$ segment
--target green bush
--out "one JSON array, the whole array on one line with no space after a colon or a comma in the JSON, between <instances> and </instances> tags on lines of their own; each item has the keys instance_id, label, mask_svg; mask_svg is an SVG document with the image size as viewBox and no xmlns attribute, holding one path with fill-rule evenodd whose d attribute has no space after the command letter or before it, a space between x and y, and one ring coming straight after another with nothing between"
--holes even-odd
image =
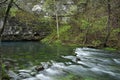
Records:
<instances>
[{"instance_id":1,"label":"green bush","mask_svg":"<svg viewBox=\"0 0 120 80\"><path fill-rule=\"evenodd\" d=\"M99 46L101 43L101 41L99 40L93 40L92 43L94 46Z\"/></svg>"}]
</instances>

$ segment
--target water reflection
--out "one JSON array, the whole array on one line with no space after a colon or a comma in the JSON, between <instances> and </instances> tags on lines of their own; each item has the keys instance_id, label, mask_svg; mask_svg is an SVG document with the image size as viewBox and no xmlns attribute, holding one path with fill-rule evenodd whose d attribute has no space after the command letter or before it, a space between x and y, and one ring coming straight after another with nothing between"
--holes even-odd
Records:
<instances>
[{"instance_id":1,"label":"water reflection","mask_svg":"<svg viewBox=\"0 0 120 80\"><path fill-rule=\"evenodd\" d=\"M29 66L32 64L36 65L41 63L39 62L43 62L53 60L59 60L57 61L64 60L60 58L60 55L63 55L61 54L66 55L71 54L71 53L73 49L73 47L57 46L48 45L37 42L2 42L1 45L1 51L0 51L3 57L1 58L8 58L17 60L19 63L19 65L25 66Z\"/></svg>"}]
</instances>

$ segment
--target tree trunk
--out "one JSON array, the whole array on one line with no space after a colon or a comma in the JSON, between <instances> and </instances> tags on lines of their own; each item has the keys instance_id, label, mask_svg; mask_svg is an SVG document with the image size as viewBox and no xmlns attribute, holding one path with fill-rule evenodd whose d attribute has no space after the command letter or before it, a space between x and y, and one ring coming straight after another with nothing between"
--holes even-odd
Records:
<instances>
[{"instance_id":1,"label":"tree trunk","mask_svg":"<svg viewBox=\"0 0 120 80\"><path fill-rule=\"evenodd\" d=\"M56 23L57 33L57 37L59 40L59 28L58 15L58 11L56 1L54 0L54 7L55 5L54 9L55 13Z\"/></svg>"},{"instance_id":2,"label":"tree trunk","mask_svg":"<svg viewBox=\"0 0 120 80\"><path fill-rule=\"evenodd\" d=\"M84 45L85 45L87 41L87 37L89 32L89 27L87 27L85 33L83 44Z\"/></svg>"},{"instance_id":3,"label":"tree trunk","mask_svg":"<svg viewBox=\"0 0 120 80\"><path fill-rule=\"evenodd\" d=\"M0 32L0 40L1 40L3 32L4 32L4 29L8 18L10 10L12 6L12 4L14 0L10 0L10 1L7 7L4 19L2 28Z\"/></svg>"},{"instance_id":4,"label":"tree trunk","mask_svg":"<svg viewBox=\"0 0 120 80\"><path fill-rule=\"evenodd\" d=\"M57 10L56 12L56 22L57 32L58 40L59 38L59 26L58 17Z\"/></svg>"},{"instance_id":5,"label":"tree trunk","mask_svg":"<svg viewBox=\"0 0 120 80\"><path fill-rule=\"evenodd\" d=\"M111 9L110 0L107 0L107 3L108 15L107 28L107 34L104 41L103 46L104 47L108 46L107 45L108 40L109 40L111 29L110 25L110 21L111 15L110 17L111 13Z\"/></svg>"}]
</instances>

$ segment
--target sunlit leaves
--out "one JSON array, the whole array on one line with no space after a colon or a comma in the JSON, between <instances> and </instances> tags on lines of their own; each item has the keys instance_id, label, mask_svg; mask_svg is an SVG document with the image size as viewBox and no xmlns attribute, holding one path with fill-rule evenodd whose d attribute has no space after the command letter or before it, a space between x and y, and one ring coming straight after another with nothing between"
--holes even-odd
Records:
<instances>
[{"instance_id":1,"label":"sunlit leaves","mask_svg":"<svg viewBox=\"0 0 120 80\"><path fill-rule=\"evenodd\" d=\"M16 13L18 9L14 8L11 8L10 12L11 16L11 17L16 16Z\"/></svg>"},{"instance_id":2,"label":"sunlit leaves","mask_svg":"<svg viewBox=\"0 0 120 80\"><path fill-rule=\"evenodd\" d=\"M66 13L73 15L76 11L77 13L77 6L75 5L71 5L68 12Z\"/></svg>"},{"instance_id":3,"label":"sunlit leaves","mask_svg":"<svg viewBox=\"0 0 120 80\"><path fill-rule=\"evenodd\" d=\"M87 29L85 28L89 27L90 23L86 20L81 20L82 24L81 28L82 27L83 29Z\"/></svg>"}]
</instances>

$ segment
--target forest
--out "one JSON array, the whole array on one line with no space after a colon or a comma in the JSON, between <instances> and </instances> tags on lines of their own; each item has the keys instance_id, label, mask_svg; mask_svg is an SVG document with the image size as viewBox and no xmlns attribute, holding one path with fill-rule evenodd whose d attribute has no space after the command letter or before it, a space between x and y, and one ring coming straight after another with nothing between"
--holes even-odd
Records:
<instances>
[{"instance_id":1,"label":"forest","mask_svg":"<svg viewBox=\"0 0 120 80\"><path fill-rule=\"evenodd\" d=\"M0 79L3 80L97 80L100 76L100 80L120 80L120 67L120 27L120 0L0 0L0 66L0 75L1 75ZM100 74L98 69L102 70L105 66L110 67L109 72L105 70L100 72L103 73L103 75ZM55 69L56 72L54 72L50 75L49 73L43 74L45 69L47 73L47 69L53 70ZM41 65L34 68L36 71L29 69L31 71L25 70L20 70L32 67L36 65ZM85 69L90 68L90 70L84 71L84 69L79 66L82 65ZM93 75L86 74L93 70ZM98 66L96 70L95 64L99 64L99 68ZM59 75L61 77L57 77L53 74ZM110 72L110 71L119 70L116 72ZM80 74L81 72L85 72L85 74ZM78 71L74 75L75 70ZM58 70L63 68L63 71ZM95 70L93 69L91 67L95 67ZM42 73L38 74L40 70ZM109 76L104 78L105 75ZM52 79L52 77L56 78L57 79ZM60 61L63 64L59 64ZM48 69L44 68L47 66ZM49 77L42 76L46 75ZM98 62L93 62L96 60ZM73 70L70 68L75 68ZM58 69L56 69L56 65ZM23 76L24 74L27 76ZM71 66L76 65L78 66ZM78 68L80 67L80 70ZM105 64L102 63L107 63Z\"/></svg>"},{"instance_id":2,"label":"forest","mask_svg":"<svg viewBox=\"0 0 120 80\"><path fill-rule=\"evenodd\" d=\"M8 0L4 0L0 2L1 6L0 12L1 30L1 36L2 34L1 40L5 41L14 40L12 41L23 40L38 40L42 41L46 43L53 43L55 42L67 44L78 44L82 46L101 47L109 47L120 48L120 14L120 4L119 6L120 1L118 0L69 0L65 1L59 0L24 0Z\"/></svg>"}]
</instances>

